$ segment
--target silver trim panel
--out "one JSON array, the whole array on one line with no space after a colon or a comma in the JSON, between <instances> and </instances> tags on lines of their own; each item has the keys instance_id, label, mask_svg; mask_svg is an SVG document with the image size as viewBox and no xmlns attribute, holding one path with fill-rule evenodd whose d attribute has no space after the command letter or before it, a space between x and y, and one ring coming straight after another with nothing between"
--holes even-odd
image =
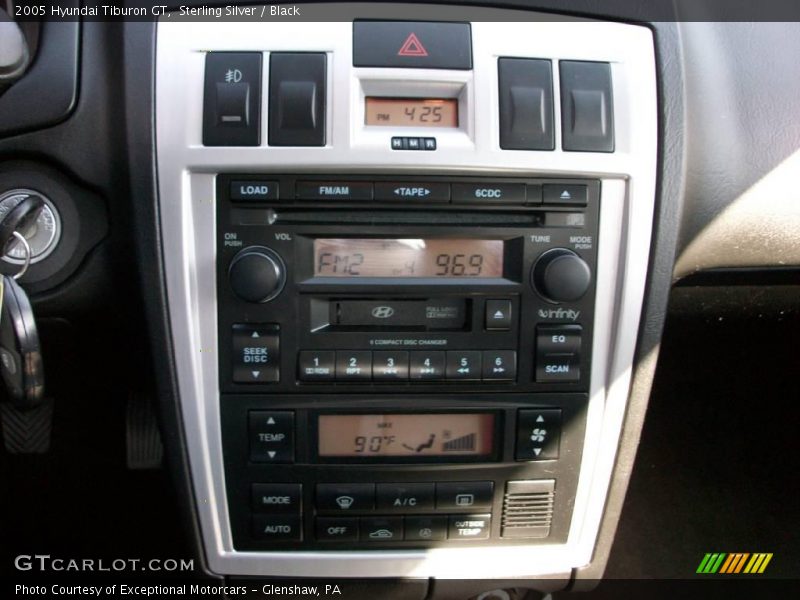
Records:
<instances>
[{"instance_id":1,"label":"silver trim panel","mask_svg":"<svg viewBox=\"0 0 800 600\"><path fill-rule=\"evenodd\" d=\"M509 22L472 22L474 71L354 69L351 58L352 26L350 22L307 23L281 22L181 22L163 17L158 25L156 79L156 129L160 211L171 327L192 479L209 567L221 574L338 577L541 578L566 577L572 569L590 563L601 519L627 401L647 270L655 197L657 137L657 106L653 37L646 27L590 21L543 22L530 12L494 11ZM479 172L508 175L597 177L603 181L590 399L582 464L571 528L566 544L472 548L444 548L422 551L284 552L234 552L228 517L221 444L218 388L215 259L215 173L234 170L238 172L317 172L465 174ZM268 52L291 50L327 52L329 86L327 146L316 148L267 148L266 118L262 118L264 146L243 148L203 147L201 141L204 53L211 50ZM612 154L589 153L504 151L499 148L497 101L497 58L501 56L608 61L612 66L617 148ZM363 126L363 90L383 86L392 78L407 79L412 86L426 83L455 94L466 107L459 129L436 133L439 148L435 153L394 152L388 147L391 135L414 135L414 131L382 127L373 132ZM435 6L437 18L464 19L464 8ZM560 111L556 101L556 147L560 149ZM401 5L384 5L385 9L403 17ZM553 66L555 94L559 95L558 68ZM267 94L262 95L262 115L268 114ZM421 20L429 7L415 4ZM263 82L268 82L268 60L264 60Z\"/></svg>"}]
</instances>

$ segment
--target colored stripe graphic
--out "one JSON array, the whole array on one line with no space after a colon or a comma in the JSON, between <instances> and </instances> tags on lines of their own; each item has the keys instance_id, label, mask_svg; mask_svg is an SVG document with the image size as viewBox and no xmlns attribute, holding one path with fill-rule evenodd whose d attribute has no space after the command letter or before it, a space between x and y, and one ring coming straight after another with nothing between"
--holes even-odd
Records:
<instances>
[{"instance_id":1,"label":"colored stripe graphic","mask_svg":"<svg viewBox=\"0 0 800 600\"><path fill-rule=\"evenodd\" d=\"M763 574L767 566L773 557L773 553L706 553L697 568L696 573L701 574Z\"/></svg>"},{"instance_id":2,"label":"colored stripe graphic","mask_svg":"<svg viewBox=\"0 0 800 600\"><path fill-rule=\"evenodd\" d=\"M726 557L726 553L707 553L701 562L696 572L704 574L713 574L717 572L721 564Z\"/></svg>"},{"instance_id":3,"label":"colored stripe graphic","mask_svg":"<svg viewBox=\"0 0 800 600\"><path fill-rule=\"evenodd\" d=\"M718 572L722 574L732 574L739 573L744 566L745 562L750 555L749 553L733 553L728 555L728 558Z\"/></svg>"},{"instance_id":4,"label":"colored stripe graphic","mask_svg":"<svg viewBox=\"0 0 800 600\"><path fill-rule=\"evenodd\" d=\"M772 553L757 553L752 555L752 557L744 570L744 573L760 574L764 572L773 555Z\"/></svg>"}]
</instances>

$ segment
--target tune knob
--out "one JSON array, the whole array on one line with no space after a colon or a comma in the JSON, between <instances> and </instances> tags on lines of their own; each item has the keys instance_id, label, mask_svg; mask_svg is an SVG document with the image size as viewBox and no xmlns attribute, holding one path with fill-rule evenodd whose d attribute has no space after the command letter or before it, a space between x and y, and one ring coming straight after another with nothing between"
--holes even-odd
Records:
<instances>
[{"instance_id":1,"label":"tune knob","mask_svg":"<svg viewBox=\"0 0 800 600\"><path fill-rule=\"evenodd\" d=\"M230 286L238 297L248 302L257 303L268 302L277 296L283 289L286 277L284 264L280 256L269 248L253 246L242 250L232 259L228 273Z\"/></svg>"},{"instance_id":2,"label":"tune knob","mask_svg":"<svg viewBox=\"0 0 800 600\"><path fill-rule=\"evenodd\" d=\"M555 248L547 251L540 256L532 268L531 279L534 290L547 300L557 303L575 301L581 298L588 290L591 282L591 272L587 263L574 252L564 248Z\"/></svg>"}]
</instances>

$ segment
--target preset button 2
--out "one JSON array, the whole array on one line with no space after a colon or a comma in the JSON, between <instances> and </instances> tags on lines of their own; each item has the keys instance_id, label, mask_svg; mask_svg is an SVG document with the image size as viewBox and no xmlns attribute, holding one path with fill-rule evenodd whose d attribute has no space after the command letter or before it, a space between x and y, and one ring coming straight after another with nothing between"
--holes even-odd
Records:
<instances>
[{"instance_id":1,"label":"preset button 2","mask_svg":"<svg viewBox=\"0 0 800 600\"><path fill-rule=\"evenodd\" d=\"M369 381L372 377L372 353L369 351L336 351L336 376L337 380L362 381Z\"/></svg>"}]
</instances>

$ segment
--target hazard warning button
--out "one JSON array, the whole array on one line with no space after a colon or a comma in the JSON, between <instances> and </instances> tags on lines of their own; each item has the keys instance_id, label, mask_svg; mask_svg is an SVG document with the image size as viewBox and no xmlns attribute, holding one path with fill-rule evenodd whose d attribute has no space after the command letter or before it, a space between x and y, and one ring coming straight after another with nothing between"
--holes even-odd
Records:
<instances>
[{"instance_id":1,"label":"hazard warning button","mask_svg":"<svg viewBox=\"0 0 800 600\"><path fill-rule=\"evenodd\" d=\"M468 70L472 68L471 51L471 32L469 23L434 22L381 21L354 21L353 64L357 67L388 67L445 69Z\"/></svg>"}]
</instances>

